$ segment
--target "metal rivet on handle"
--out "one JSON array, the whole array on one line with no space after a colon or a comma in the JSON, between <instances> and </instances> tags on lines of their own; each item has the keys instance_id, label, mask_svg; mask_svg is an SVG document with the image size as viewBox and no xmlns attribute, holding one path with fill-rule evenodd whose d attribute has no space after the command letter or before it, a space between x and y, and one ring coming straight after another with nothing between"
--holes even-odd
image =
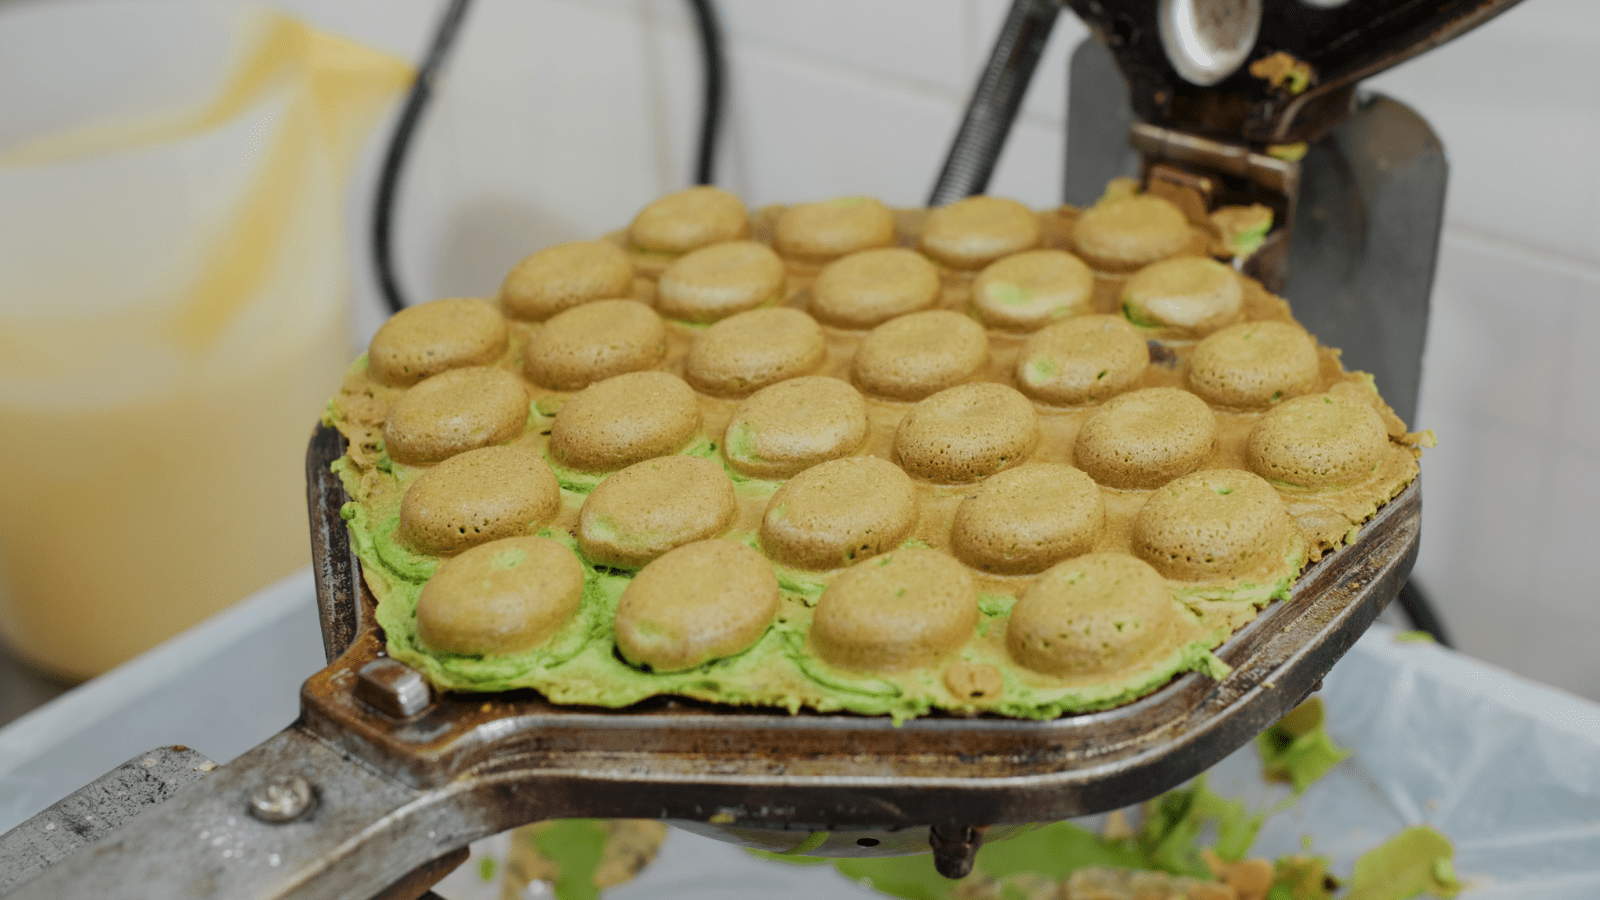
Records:
<instances>
[{"instance_id":1,"label":"metal rivet on handle","mask_svg":"<svg viewBox=\"0 0 1600 900\"><path fill-rule=\"evenodd\" d=\"M310 809L313 799L312 787L305 778L293 775L275 776L255 789L250 796L250 812L255 818L271 823L285 823L300 817Z\"/></svg>"},{"instance_id":2,"label":"metal rivet on handle","mask_svg":"<svg viewBox=\"0 0 1600 900\"><path fill-rule=\"evenodd\" d=\"M432 700L430 687L420 672L391 658L383 657L367 663L360 669L356 692L357 697L385 714L395 718L409 718L420 713L430 705Z\"/></svg>"}]
</instances>

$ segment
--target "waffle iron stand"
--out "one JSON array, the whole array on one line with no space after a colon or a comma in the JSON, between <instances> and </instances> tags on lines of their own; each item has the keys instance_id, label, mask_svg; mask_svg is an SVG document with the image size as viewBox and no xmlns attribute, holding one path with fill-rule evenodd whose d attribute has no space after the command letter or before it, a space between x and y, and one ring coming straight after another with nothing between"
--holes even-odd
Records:
<instances>
[{"instance_id":1,"label":"waffle iron stand","mask_svg":"<svg viewBox=\"0 0 1600 900\"><path fill-rule=\"evenodd\" d=\"M418 898L466 857L468 843L538 819L580 816L658 818L726 840L781 849L830 831L813 855L876 855L931 845L941 873L964 876L987 829L1105 811L1149 798L1207 769L1299 704L1401 588L1415 558L1421 511L1419 483L1394 498L1352 541L1305 572L1289 600L1272 605L1216 651L1234 670L1220 682L1192 672L1124 708L1042 722L930 715L896 727L881 718L733 709L662 697L619 711L550 705L531 690L492 695L435 694L417 672L388 658L339 513L345 494L327 466L344 451L340 435L320 427L307 448L308 506L327 667L303 685L300 717L280 734L219 769L189 748L159 748L116 769L0 838L0 895L23 900L100 896L127 898ZM1069 0L1108 49L1088 45L1074 54L1068 196L1084 203L1111 177L1138 168L1148 187L1184 204L1258 202L1273 207L1277 224L1246 270L1273 289L1288 291L1303 322L1356 366L1374 371L1404 417L1411 415L1443 195L1444 157L1426 124L1394 100L1357 94L1356 81L1484 21L1516 0L1270 0ZM936 204L983 190L1060 6L1052 0L1016 0L933 194ZM1297 94L1249 75L1244 63L1280 50L1310 65L1308 86ZM1310 148L1298 164L1261 151L1303 142Z\"/></svg>"},{"instance_id":2,"label":"waffle iron stand","mask_svg":"<svg viewBox=\"0 0 1600 900\"><path fill-rule=\"evenodd\" d=\"M1346 367L1373 373L1383 395L1403 420L1414 421L1430 293L1443 217L1447 165L1442 145L1425 120L1403 103L1359 88L1359 82L1474 28L1520 1L1508 0L1015 0L930 198L934 206L984 191L1056 19L1064 5L1078 14L1094 35L1073 52L1070 71L1064 199L1078 206L1091 205L1113 177L1132 176L1187 209L1260 202L1274 211L1273 230L1242 270L1290 301L1297 318L1325 345L1343 348ZM1267 59L1281 52L1283 66L1304 65L1297 73L1275 72Z\"/></svg>"}]
</instances>

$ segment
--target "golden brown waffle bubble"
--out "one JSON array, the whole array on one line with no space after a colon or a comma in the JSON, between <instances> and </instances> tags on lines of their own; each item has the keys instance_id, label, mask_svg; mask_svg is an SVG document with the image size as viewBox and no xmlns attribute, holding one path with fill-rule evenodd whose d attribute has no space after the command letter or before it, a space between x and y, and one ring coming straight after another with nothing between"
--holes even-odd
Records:
<instances>
[{"instance_id":1,"label":"golden brown waffle bubble","mask_svg":"<svg viewBox=\"0 0 1600 900\"><path fill-rule=\"evenodd\" d=\"M633 289L634 267L627 253L609 241L578 241L554 245L526 257L513 268L503 282L499 296L508 316L522 320L541 321L566 310L594 300L628 297Z\"/></svg>"},{"instance_id":2,"label":"golden brown waffle bubble","mask_svg":"<svg viewBox=\"0 0 1600 900\"><path fill-rule=\"evenodd\" d=\"M551 539L527 536L507 538L480 545L442 563L422 589L417 602L417 629L423 645L438 652L469 654L508 653L529 650L546 642L579 608L584 582L584 567L569 548Z\"/></svg>"},{"instance_id":3,"label":"golden brown waffle bubble","mask_svg":"<svg viewBox=\"0 0 1600 900\"><path fill-rule=\"evenodd\" d=\"M435 463L467 450L509 442L521 434L530 412L526 387L518 377L498 368L473 367L448 370L409 388L390 408L382 432L390 458L406 464Z\"/></svg>"},{"instance_id":4,"label":"golden brown waffle bubble","mask_svg":"<svg viewBox=\"0 0 1600 900\"><path fill-rule=\"evenodd\" d=\"M1075 447L1076 464L1101 484L1123 489L1150 489L1196 469L1212 452L1217 432L1216 416L1202 400L1180 389L1159 387L1129 392L1109 401L1082 425Z\"/></svg>"},{"instance_id":5,"label":"golden brown waffle bubble","mask_svg":"<svg viewBox=\"0 0 1600 900\"><path fill-rule=\"evenodd\" d=\"M611 471L653 457L676 453L688 445L700 431L701 414L695 392L681 379L663 371L645 371L620 375L594 384L573 396L557 413L551 427L549 449L556 461L575 470L590 472Z\"/></svg>"},{"instance_id":6,"label":"golden brown waffle bubble","mask_svg":"<svg viewBox=\"0 0 1600 900\"><path fill-rule=\"evenodd\" d=\"M928 215L921 238L920 247L926 253L950 268L967 270L978 269L1004 256L1033 248L1039 243L1041 229L1037 215L1027 207L1015 201L987 196L972 196L933 210Z\"/></svg>"},{"instance_id":7,"label":"golden brown waffle bubble","mask_svg":"<svg viewBox=\"0 0 1600 900\"><path fill-rule=\"evenodd\" d=\"M1282 568L1295 531L1280 495L1261 477L1240 469L1213 469L1193 473L1152 492L1133 524L1133 552L1170 580L1190 582L1218 582L1269 575Z\"/></svg>"},{"instance_id":8,"label":"golden brown waffle bubble","mask_svg":"<svg viewBox=\"0 0 1600 900\"><path fill-rule=\"evenodd\" d=\"M859 392L844 381L824 376L808 376L777 383L752 395L736 407L725 434L724 452L731 466L745 475L769 479L786 478L813 465L849 455L860 447L868 432L867 408Z\"/></svg>"},{"instance_id":9,"label":"golden brown waffle bubble","mask_svg":"<svg viewBox=\"0 0 1600 900\"><path fill-rule=\"evenodd\" d=\"M1277 402L1307 393L1315 386L1319 370L1319 361L1314 340L1299 326L1281 322L1264 321L1241 323L1224 328L1201 341L1194 347L1188 378L1191 390L1214 405L1241 408L1263 408Z\"/></svg>"},{"instance_id":10,"label":"golden brown waffle bubble","mask_svg":"<svg viewBox=\"0 0 1600 900\"><path fill-rule=\"evenodd\" d=\"M523 366L530 380L544 387L566 391L579 390L597 381L621 374L650 368L660 362L666 351L665 325L655 311L637 301L618 299L591 302L554 315L530 337Z\"/></svg>"},{"instance_id":11,"label":"golden brown waffle bubble","mask_svg":"<svg viewBox=\"0 0 1600 900\"><path fill-rule=\"evenodd\" d=\"M975 493L962 501L956 512L950 540L952 554L976 568L1000 574L1035 574L1062 560L1091 551L1100 536L1105 520L1105 502L1096 483L1084 472L1062 464L1034 462L986 478Z\"/></svg>"},{"instance_id":12,"label":"golden brown waffle bubble","mask_svg":"<svg viewBox=\"0 0 1600 900\"><path fill-rule=\"evenodd\" d=\"M931 310L902 316L879 325L862 341L853 359L853 375L857 384L870 393L901 400L919 400L943 389L972 380L983 370L988 358L988 340L982 326L966 317L946 310Z\"/></svg>"},{"instance_id":13,"label":"golden brown waffle bubble","mask_svg":"<svg viewBox=\"0 0 1600 900\"><path fill-rule=\"evenodd\" d=\"M835 576L819 600L809 636L811 646L823 660L845 669L890 672L934 665L970 637L978 618L976 591L969 571L945 553L922 549L903 549L864 560Z\"/></svg>"},{"instance_id":14,"label":"golden brown waffle bubble","mask_svg":"<svg viewBox=\"0 0 1600 900\"><path fill-rule=\"evenodd\" d=\"M1079 405L1107 399L1138 386L1149 364L1149 349L1146 341L1133 326L1118 316L1088 315L1068 319L1049 325L1029 338L1018 355L1014 373L1019 388L1030 397L1044 403L1061 406Z\"/></svg>"},{"instance_id":15,"label":"golden brown waffle bubble","mask_svg":"<svg viewBox=\"0 0 1600 900\"><path fill-rule=\"evenodd\" d=\"M711 244L745 238L750 231L748 213L742 201L732 194L710 186L697 186L666 195L651 203L638 213L628 231L629 242L637 249L658 254L682 254Z\"/></svg>"},{"instance_id":16,"label":"golden brown waffle bubble","mask_svg":"<svg viewBox=\"0 0 1600 900\"><path fill-rule=\"evenodd\" d=\"M695 341L685 360L685 379L697 389L717 396L743 396L770 385L815 371L826 359L827 345L821 330L812 318L799 310L786 307L773 307L736 314L713 325Z\"/></svg>"},{"instance_id":17,"label":"golden brown waffle bubble","mask_svg":"<svg viewBox=\"0 0 1600 900\"><path fill-rule=\"evenodd\" d=\"M878 457L849 457L818 464L795 475L773 495L763 515L761 541L768 555L780 562L807 569L835 569L900 545L916 522L919 505L915 485L900 468Z\"/></svg>"},{"instance_id":18,"label":"golden brown waffle bubble","mask_svg":"<svg viewBox=\"0 0 1600 900\"><path fill-rule=\"evenodd\" d=\"M1373 475L1389 442L1383 420L1369 404L1336 394L1316 394L1285 401L1264 415L1254 426L1247 440L1246 461L1255 473L1273 482L1300 488L1333 489L1362 483Z\"/></svg>"},{"instance_id":19,"label":"golden brown waffle bubble","mask_svg":"<svg viewBox=\"0 0 1600 900\"><path fill-rule=\"evenodd\" d=\"M748 546L727 540L706 540L678 547L645 566L623 592L616 613L615 628L617 647L628 662L662 672L682 671L744 651L763 635L778 610L780 600L777 580L768 561Z\"/></svg>"},{"instance_id":20,"label":"golden brown waffle bubble","mask_svg":"<svg viewBox=\"0 0 1600 900\"><path fill-rule=\"evenodd\" d=\"M990 264L975 279L972 290L973 305L987 327L1008 331L1031 332L1061 318L1090 313L1094 281L1093 273L1083 262L1064 250L1040 249L1013 254Z\"/></svg>"},{"instance_id":21,"label":"golden brown waffle bubble","mask_svg":"<svg viewBox=\"0 0 1600 900\"><path fill-rule=\"evenodd\" d=\"M785 278L785 269L781 259L766 245L753 241L731 241L710 245L688 253L663 271L657 286L656 307L667 318L696 323L707 323L781 299Z\"/></svg>"},{"instance_id":22,"label":"golden brown waffle bubble","mask_svg":"<svg viewBox=\"0 0 1600 900\"><path fill-rule=\"evenodd\" d=\"M490 364L506 352L508 340L507 323L492 303L476 298L451 298L432 301L402 310L380 327L370 342L368 353L369 372L379 383L399 387L409 387L426 378L449 369Z\"/></svg>"},{"instance_id":23,"label":"golden brown waffle bubble","mask_svg":"<svg viewBox=\"0 0 1600 900\"><path fill-rule=\"evenodd\" d=\"M937 267L912 250L891 247L857 252L831 263L821 271L811 290L810 311L819 321L842 328L862 329L871 328L898 316L931 308L938 302L940 283Z\"/></svg>"},{"instance_id":24,"label":"golden brown waffle bubble","mask_svg":"<svg viewBox=\"0 0 1600 900\"><path fill-rule=\"evenodd\" d=\"M1128 280L1122 291L1122 307L1129 320L1141 326L1165 329L1174 337L1201 337L1239 319L1243 302L1243 286L1234 270L1219 262L1204 257L1183 256L1158 262L1142 268Z\"/></svg>"},{"instance_id":25,"label":"golden brown waffle bubble","mask_svg":"<svg viewBox=\"0 0 1600 900\"><path fill-rule=\"evenodd\" d=\"M943 390L915 404L901 421L895 434L894 453L905 470L914 477L942 484L970 483L1024 462L1037 446L1040 432L1036 414L1030 401L1015 389L992 382L976 382Z\"/></svg>"},{"instance_id":26,"label":"golden brown waffle bubble","mask_svg":"<svg viewBox=\"0 0 1600 900\"><path fill-rule=\"evenodd\" d=\"M1181 211L1169 201L1151 195L1139 194L1100 202L1080 214L1073 225L1071 233L1074 249L1091 266L1103 272L1130 272L1184 250L1192 239L1189 224Z\"/></svg>"},{"instance_id":27,"label":"golden brown waffle bubble","mask_svg":"<svg viewBox=\"0 0 1600 900\"><path fill-rule=\"evenodd\" d=\"M896 237L893 213L881 202L871 197L844 197L832 200L794 205L785 209L777 220L774 236L774 246L784 256L810 262L821 262L866 249L893 245Z\"/></svg>"},{"instance_id":28,"label":"golden brown waffle bubble","mask_svg":"<svg viewBox=\"0 0 1600 900\"><path fill-rule=\"evenodd\" d=\"M621 568L638 568L677 546L714 537L727 529L738 511L731 481L718 462L691 456L663 456L634 464L608 477L588 495L580 513L577 536L580 551L594 563Z\"/></svg>"},{"instance_id":29,"label":"golden brown waffle bubble","mask_svg":"<svg viewBox=\"0 0 1600 900\"><path fill-rule=\"evenodd\" d=\"M1083 676L1111 673L1138 664L1154 652L1168 647L1178 611L1165 580L1148 564L1122 553L1093 553L1062 562L1046 571L1025 590L1013 608L1006 636L1008 650L1015 661L1032 670L1053 675Z\"/></svg>"},{"instance_id":30,"label":"golden brown waffle bubble","mask_svg":"<svg viewBox=\"0 0 1600 900\"><path fill-rule=\"evenodd\" d=\"M485 447L458 454L427 471L407 488L401 505L399 535L404 542L421 552L441 555L452 554L491 540L521 535L548 522L561 508L559 483L543 458L526 446Z\"/></svg>"}]
</instances>

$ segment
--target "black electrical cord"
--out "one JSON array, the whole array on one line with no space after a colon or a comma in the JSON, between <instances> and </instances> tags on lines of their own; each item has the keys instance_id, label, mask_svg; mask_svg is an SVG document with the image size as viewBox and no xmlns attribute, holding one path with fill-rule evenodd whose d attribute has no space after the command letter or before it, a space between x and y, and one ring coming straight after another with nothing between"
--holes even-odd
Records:
<instances>
[{"instance_id":1,"label":"black electrical cord","mask_svg":"<svg viewBox=\"0 0 1600 900\"><path fill-rule=\"evenodd\" d=\"M726 76L726 68L721 27L712 0L688 0L696 24L701 46L704 66L703 83L704 94L700 138L694 183L702 185L713 185L716 152L721 126Z\"/></svg>"},{"instance_id":2,"label":"black electrical cord","mask_svg":"<svg viewBox=\"0 0 1600 900\"><path fill-rule=\"evenodd\" d=\"M435 29L435 33L390 140L375 197L372 237L372 253L382 296L392 315L407 306L393 263L393 213L401 175L412 137L432 96L434 83L454 43L468 8L469 0L451 0ZM701 44L704 67L704 96L700 137L694 183L713 184L716 151L721 128L726 78L726 68L721 27L712 0L689 0Z\"/></svg>"},{"instance_id":3,"label":"black electrical cord","mask_svg":"<svg viewBox=\"0 0 1600 900\"><path fill-rule=\"evenodd\" d=\"M400 177L412 137L432 96L435 80L452 47L468 8L469 0L451 0L437 26L426 57L419 69L389 143L376 194L373 220L372 249L380 290L391 313L397 313L407 306L394 269L392 251L392 218Z\"/></svg>"}]
</instances>

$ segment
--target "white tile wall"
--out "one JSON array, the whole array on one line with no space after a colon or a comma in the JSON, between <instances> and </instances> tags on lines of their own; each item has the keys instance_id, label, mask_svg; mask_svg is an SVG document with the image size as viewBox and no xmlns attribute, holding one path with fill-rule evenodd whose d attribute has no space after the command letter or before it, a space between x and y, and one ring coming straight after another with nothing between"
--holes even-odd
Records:
<instances>
[{"instance_id":1,"label":"white tile wall","mask_svg":"<svg viewBox=\"0 0 1600 900\"><path fill-rule=\"evenodd\" d=\"M732 62L743 89L738 125L731 148L741 165L728 186L738 189L753 205L853 193L873 193L892 205L922 204L941 159L940 145L949 140L949 99L913 84L859 79L809 58L785 54L764 55L752 50L734 52Z\"/></svg>"},{"instance_id":2,"label":"white tile wall","mask_svg":"<svg viewBox=\"0 0 1600 900\"><path fill-rule=\"evenodd\" d=\"M1600 595L1592 561L1600 551L1600 226L1600 168L1591 163L1600 141L1600 5L1590 0L1540 0L1522 4L1483 28L1377 78L1372 85L1413 105L1431 121L1451 154L1452 180L1419 420L1442 440L1425 458L1426 521L1418 574L1466 650L1510 668L1600 700ZM406 176L398 237L405 283L416 296L490 292L515 259L543 244L620 226L650 198L687 182L697 119L699 58L683 4L677 0L478 0ZM732 98L719 180L754 204L870 191L896 204L918 204L926 195L1008 2L1004 0L721 0L731 60ZM993 191L1042 206L1060 192L1067 55L1086 30L1066 16L1057 27L993 183ZM278 0L328 27L417 59L442 5L436 0ZM379 319L366 261L366 206L376 149L352 198L355 283L367 335Z\"/></svg>"},{"instance_id":3,"label":"white tile wall","mask_svg":"<svg viewBox=\"0 0 1600 900\"><path fill-rule=\"evenodd\" d=\"M1592 162L1600 137L1600 58L1592 40L1600 31L1600 5L1590 0L1538 0L1520 4L1487 25L1372 80L1371 85L1416 106L1444 139L1452 167L1450 219L1513 241L1600 263L1600 170Z\"/></svg>"},{"instance_id":4,"label":"white tile wall","mask_svg":"<svg viewBox=\"0 0 1600 900\"><path fill-rule=\"evenodd\" d=\"M853 0L807 0L803 2L773 2L769 0L723 0L719 5L727 29L738 37L735 43L762 54L786 53L807 58L819 65L865 80L887 81L911 90L936 90L940 95L961 94L969 89L968 71L972 63L971 27L960 4L919 0L880 0L864 3Z\"/></svg>"},{"instance_id":5,"label":"white tile wall","mask_svg":"<svg viewBox=\"0 0 1600 900\"><path fill-rule=\"evenodd\" d=\"M1589 561L1600 548L1600 449L1593 341L1600 337L1600 267L1549 253L1536 253L1472 229L1459 226L1446 233L1436 288L1421 402L1421 422L1439 432L1440 446L1425 456L1425 514L1422 553L1416 570L1465 649L1516 670L1594 697L1600 694L1600 656L1593 652L1594 635L1600 634L1600 597Z\"/></svg>"}]
</instances>

